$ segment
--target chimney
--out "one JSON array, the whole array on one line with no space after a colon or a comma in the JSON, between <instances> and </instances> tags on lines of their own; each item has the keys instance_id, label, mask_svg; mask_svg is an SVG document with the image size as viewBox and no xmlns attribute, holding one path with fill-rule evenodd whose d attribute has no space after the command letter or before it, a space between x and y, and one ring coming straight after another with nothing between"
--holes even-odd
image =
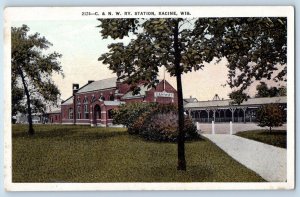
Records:
<instances>
[{"instance_id":1,"label":"chimney","mask_svg":"<svg viewBox=\"0 0 300 197\"><path fill-rule=\"evenodd\" d=\"M88 84L92 83L93 82L95 81L93 80L88 80Z\"/></svg>"},{"instance_id":2,"label":"chimney","mask_svg":"<svg viewBox=\"0 0 300 197\"><path fill-rule=\"evenodd\" d=\"M77 92L79 88L79 84L73 84L72 86L73 94L77 93Z\"/></svg>"}]
</instances>

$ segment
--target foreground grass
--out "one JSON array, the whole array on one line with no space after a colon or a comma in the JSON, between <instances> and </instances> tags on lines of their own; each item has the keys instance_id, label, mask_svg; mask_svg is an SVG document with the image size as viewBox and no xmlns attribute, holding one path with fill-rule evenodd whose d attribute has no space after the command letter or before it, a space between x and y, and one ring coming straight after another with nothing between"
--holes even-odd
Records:
<instances>
[{"instance_id":1,"label":"foreground grass","mask_svg":"<svg viewBox=\"0 0 300 197\"><path fill-rule=\"evenodd\" d=\"M26 133L27 127L24 125L13 126L12 143L13 158L12 165L12 174L13 182L255 182L264 181L260 176L237 162L230 157L215 145L206 139L192 142L186 144L187 172L176 171L177 161L177 145L173 143L162 143L145 141L135 136L128 135L125 129L105 128L93 128L81 126L45 125L39 125L35 126L36 136L28 136Z\"/></svg>"},{"instance_id":2,"label":"foreground grass","mask_svg":"<svg viewBox=\"0 0 300 197\"><path fill-rule=\"evenodd\" d=\"M280 130L275 130L270 133L269 131L263 130L253 130L255 131L250 131L240 132L236 134L238 136L250 139L261 142L271 145L283 148L286 148L287 141L286 136L286 131Z\"/></svg>"}]
</instances>

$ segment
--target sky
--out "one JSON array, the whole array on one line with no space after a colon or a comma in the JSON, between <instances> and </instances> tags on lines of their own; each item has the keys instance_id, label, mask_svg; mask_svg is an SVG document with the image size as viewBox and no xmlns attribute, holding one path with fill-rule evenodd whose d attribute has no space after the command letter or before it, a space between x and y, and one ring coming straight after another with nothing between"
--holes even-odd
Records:
<instances>
[{"instance_id":1,"label":"sky","mask_svg":"<svg viewBox=\"0 0 300 197\"><path fill-rule=\"evenodd\" d=\"M107 52L107 45L114 41L110 39L102 39L102 38L99 32L100 29L96 27L100 23L95 19L90 20L55 20L13 21L12 26L19 27L25 24L30 27L30 34L38 32L54 45L47 50L50 52L55 51L62 54L62 58L60 60L62 66L64 77L60 75L54 74L53 79L55 83L61 91L61 99L65 100L72 95L72 83L78 83L80 87L86 84L88 80L99 80L116 76L106 67L108 66L97 60L101 54ZM191 96L196 98L200 101L208 100L212 100L215 94L218 94L220 98L228 99L228 95L232 90L227 86L221 86L226 84L228 70L226 66L227 62L225 58L217 64L215 63L205 63L203 70L195 71L182 75L183 91L183 95L185 99ZM176 88L176 80L174 77L170 77L166 72L165 77L168 82ZM255 88L258 83L254 83L247 92L252 96L255 94ZM159 78L162 79L164 75L161 67ZM129 41L128 37L125 42Z\"/></svg>"}]
</instances>

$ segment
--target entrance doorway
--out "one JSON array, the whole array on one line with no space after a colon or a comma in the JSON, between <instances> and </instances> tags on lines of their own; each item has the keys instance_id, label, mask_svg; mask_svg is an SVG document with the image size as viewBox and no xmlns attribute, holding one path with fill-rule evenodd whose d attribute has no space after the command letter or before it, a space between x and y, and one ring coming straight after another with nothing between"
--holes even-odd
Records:
<instances>
[{"instance_id":1,"label":"entrance doorway","mask_svg":"<svg viewBox=\"0 0 300 197\"><path fill-rule=\"evenodd\" d=\"M101 119L101 109L99 105L95 105L94 108L94 109L93 124L97 125L97 119Z\"/></svg>"}]
</instances>

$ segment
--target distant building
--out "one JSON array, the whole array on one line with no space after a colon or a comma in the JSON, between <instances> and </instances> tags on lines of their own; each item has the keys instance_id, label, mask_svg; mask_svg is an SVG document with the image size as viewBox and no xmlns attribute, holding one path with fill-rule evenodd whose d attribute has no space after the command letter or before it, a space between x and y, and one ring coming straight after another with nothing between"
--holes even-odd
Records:
<instances>
[{"instance_id":1,"label":"distant building","mask_svg":"<svg viewBox=\"0 0 300 197\"><path fill-rule=\"evenodd\" d=\"M197 98L193 98L191 95L190 98L185 98L183 99L183 103L184 107L187 103L193 103L198 102Z\"/></svg>"},{"instance_id":2,"label":"distant building","mask_svg":"<svg viewBox=\"0 0 300 197\"><path fill-rule=\"evenodd\" d=\"M45 115L41 113L32 113L32 123L35 124L45 123L46 121ZM28 115L26 114L19 113L15 116L16 118L16 119L15 123L18 124L27 124L28 122Z\"/></svg>"},{"instance_id":3,"label":"distant building","mask_svg":"<svg viewBox=\"0 0 300 197\"><path fill-rule=\"evenodd\" d=\"M191 116L194 121L201 122L209 122L213 121L218 122L230 122L228 121L237 122L256 122L256 112L260 106L265 105L263 104L277 103L281 105L286 109L287 103L287 96L281 97L272 97L254 98L250 98L246 101L242 102L239 106L234 101L229 99L225 100L217 100L203 101L193 102L187 103L184 107L187 113Z\"/></svg>"},{"instance_id":4,"label":"distant building","mask_svg":"<svg viewBox=\"0 0 300 197\"><path fill-rule=\"evenodd\" d=\"M56 110L55 110L47 112L46 119L47 119L47 123L52 123L56 124L55 123L57 124L62 123L61 111L62 110L58 109Z\"/></svg>"},{"instance_id":5,"label":"distant building","mask_svg":"<svg viewBox=\"0 0 300 197\"><path fill-rule=\"evenodd\" d=\"M61 120L59 120L59 112L51 114L49 114L49 118L55 123L59 121L64 124L86 124L108 126L112 123L112 110L122 104L134 102L147 102L170 103L177 103L177 92L166 80L160 80L156 88L148 88L141 84L139 85L140 89L140 93L137 95L133 95L133 93L130 89L130 85L118 81L116 77L95 81L88 81L87 84L80 88L78 84L73 84L73 95L61 103ZM54 117L57 116L57 121Z\"/></svg>"}]
</instances>

